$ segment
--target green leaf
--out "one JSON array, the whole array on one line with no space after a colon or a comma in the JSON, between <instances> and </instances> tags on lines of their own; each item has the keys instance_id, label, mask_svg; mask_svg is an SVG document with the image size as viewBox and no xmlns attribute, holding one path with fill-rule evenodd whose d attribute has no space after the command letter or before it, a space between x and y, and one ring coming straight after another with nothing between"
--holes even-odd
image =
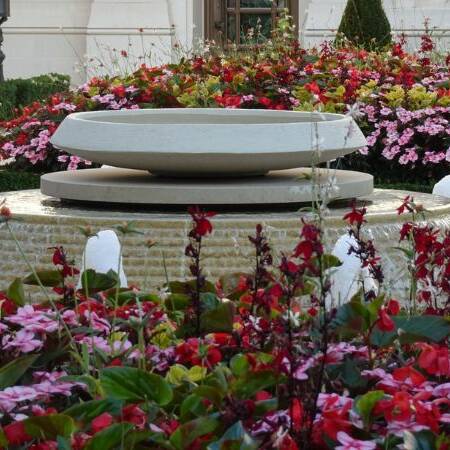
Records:
<instances>
[{"instance_id":1,"label":"green leaf","mask_svg":"<svg viewBox=\"0 0 450 450\"><path fill-rule=\"evenodd\" d=\"M82 403L76 404L65 410L64 414L69 416L76 420L88 423L106 411L112 415L120 415L123 405L123 401L112 399L105 399L103 400L93 400Z\"/></svg>"},{"instance_id":2,"label":"green leaf","mask_svg":"<svg viewBox=\"0 0 450 450\"><path fill-rule=\"evenodd\" d=\"M373 409L377 403L379 401L384 398L385 395L383 391L371 391L360 397L356 401L355 406L356 410L362 418L366 427L369 427L373 419L372 413Z\"/></svg>"},{"instance_id":3,"label":"green leaf","mask_svg":"<svg viewBox=\"0 0 450 450\"><path fill-rule=\"evenodd\" d=\"M393 343L395 339L400 339L401 344L413 343L418 341L422 341L438 343L447 338L450 334L450 322L443 317L439 316L425 315L409 317L401 316L391 317L395 323L397 331L393 332L384 332L376 328L371 335L371 340L373 345L381 347L385 346L389 346Z\"/></svg>"},{"instance_id":4,"label":"green leaf","mask_svg":"<svg viewBox=\"0 0 450 450\"><path fill-rule=\"evenodd\" d=\"M229 301L222 301L215 309L209 310L201 314L201 328L202 332L207 333L222 332L227 333L231 333L233 330L233 322L235 310L234 304Z\"/></svg>"},{"instance_id":5,"label":"green leaf","mask_svg":"<svg viewBox=\"0 0 450 450\"><path fill-rule=\"evenodd\" d=\"M206 408L203 401L203 398L195 394L191 394L186 397L182 402L180 408L180 417L183 422L188 420L205 414L206 412Z\"/></svg>"},{"instance_id":6,"label":"green leaf","mask_svg":"<svg viewBox=\"0 0 450 450\"><path fill-rule=\"evenodd\" d=\"M165 379L158 375L146 372L137 368L125 367L115 367L102 370L100 376L100 383L106 394L116 399L133 402L152 400L161 405L165 405L171 402L173 396L173 392L171 386Z\"/></svg>"},{"instance_id":7,"label":"green leaf","mask_svg":"<svg viewBox=\"0 0 450 450\"><path fill-rule=\"evenodd\" d=\"M9 442L2 428L0 428L0 446L6 449L8 448Z\"/></svg>"},{"instance_id":8,"label":"green leaf","mask_svg":"<svg viewBox=\"0 0 450 450\"><path fill-rule=\"evenodd\" d=\"M11 386L14 386L17 382L26 372L29 369L39 356L39 354L30 354L17 358L9 363L0 368L0 389L4 389Z\"/></svg>"},{"instance_id":9,"label":"green leaf","mask_svg":"<svg viewBox=\"0 0 450 450\"><path fill-rule=\"evenodd\" d=\"M428 431L424 431L416 433L412 433L408 431L404 431L404 450L436 450L435 442L435 438L433 434Z\"/></svg>"},{"instance_id":10,"label":"green leaf","mask_svg":"<svg viewBox=\"0 0 450 450\"><path fill-rule=\"evenodd\" d=\"M340 379L348 389L361 389L367 385L367 381L362 377L360 369L354 359L346 358L343 363L334 365L330 365L327 367L327 371L331 379Z\"/></svg>"},{"instance_id":11,"label":"green leaf","mask_svg":"<svg viewBox=\"0 0 450 450\"><path fill-rule=\"evenodd\" d=\"M171 311L182 311L184 310L191 304L192 300L190 296L186 294L174 293L175 294L170 294L165 301L165 305L168 310Z\"/></svg>"},{"instance_id":12,"label":"green leaf","mask_svg":"<svg viewBox=\"0 0 450 450\"><path fill-rule=\"evenodd\" d=\"M220 425L220 421L216 418L209 416L207 417L201 417L186 423L182 425L174 432L170 438L170 442L179 450L187 448L191 445L193 441L199 437L203 436L212 432Z\"/></svg>"},{"instance_id":13,"label":"green leaf","mask_svg":"<svg viewBox=\"0 0 450 450\"><path fill-rule=\"evenodd\" d=\"M106 274L97 273L94 269L89 269L81 274L82 288L84 292L87 289L89 293L93 293L107 290L112 288L116 286L117 282L117 275L114 271L110 271Z\"/></svg>"},{"instance_id":14,"label":"green leaf","mask_svg":"<svg viewBox=\"0 0 450 450\"><path fill-rule=\"evenodd\" d=\"M250 367L250 365L246 356L242 354L236 354L230 361L230 368L234 376L240 376L245 375L248 371Z\"/></svg>"},{"instance_id":15,"label":"green leaf","mask_svg":"<svg viewBox=\"0 0 450 450\"><path fill-rule=\"evenodd\" d=\"M221 303L219 298L218 298L216 294L209 292L205 292L207 293L202 293L200 294L200 298L201 306L203 311L209 311L214 310L219 307Z\"/></svg>"},{"instance_id":16,"label":"green leaf","mask_svg":"<svg viewBox=\"0 0 450 450\"><path fill-rule=\"evenodd\" d=\"M54 415L40 416L34 416L29 418L24 421L26 431L30 436L41 439L54 440L59 436L66 437L70 437L76 429L74 420L69 416L62 414L52 414Z\"/></svg>"},{"instance_id":17,"label":"green leaf","mask_svg":"<svg viewBox=\"0 0 450 450\"><path fill-rule=\"evenodd\" d=\"M60 271L56 270L43 270L39 271L36 271L37 279L34 274L30 274L23 279L23 283L29 285L39 285L39 279L43 286L50 287L55 287L60 286L63 282L63 277Z\"/></svg>"},{"instance_id":18,"label":"green leaf","mask_svg":"<svg viewBox=\"0 0 450 450\"><path fill-rule=\"evenodd\" d=\"M221 439L207 446L207 450L227 450L231 449L236 450L257 450L259 447L259 443L250 436L246 431L243 426L241 421L239 421L228 429L222 437Z\"/></svg>"},{"instance_id":19,"label":"green leaf","mask_svg":"<svg viewBox=\"0 0 450 450\"><path fill-rule=\"evenodd\" d=\"M325 254L321 256L322 270L338 267L342 265L342 263L339 258L331 254Z\"/></svg>"},{"instance_id":20,"label":"green leaf","mask_svg":"<svg viewBox=\"0 0 450 450\"><path fill-rule=\"evenodd\" d=\"M232 387L235 392L237 396L243 399L248 399L254 396L258 391L266 389L273 386L277 380L273 372L267 370L265 371L253 372L249 372L246 376L238 379L234 382Z\"/></svg>"},{"instance_id":21,"label":"green leaf","mask_svg":"<svg viewBox=\"0 0 450 450\"><path fill-rule=\"evenodd\" d=\"M16 278L9 286L6 294L8 298L9 299L19 306L24 306L25 302L25 296L23 282L20 278Z\"/></svg>"},{"instance_id":22,"label":"green leaf","mask_svg":"<svg viewBox=\"0 0 450 450\"><path fill-rule=\"evenodd\" d=\"M57 441L58 449L59 450L72 450L72 446L71 445L70 440L61 436L58 436L56 440Z\"/></svg>"},{"instance_id":23,"label":"green leaf","mask_svg":"<svg viewBox=\"0 0 450 450\"><path fill-rule=\"evenodd\" d=\"M125 439L127 435L134 427L134 425L127 423L118 423L114 424L107 428L102 430L94 435L88 442L84 449L87 450L108 450L113 449L119 446Z\"/></svg>"}]
</instances>

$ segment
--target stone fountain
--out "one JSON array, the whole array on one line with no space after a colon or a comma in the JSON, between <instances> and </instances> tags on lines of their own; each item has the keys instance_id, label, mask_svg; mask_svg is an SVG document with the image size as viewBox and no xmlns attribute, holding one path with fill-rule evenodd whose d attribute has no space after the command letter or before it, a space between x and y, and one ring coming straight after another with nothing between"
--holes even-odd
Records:
<instances>
[{"instance_id":1,"label":"stone fountain","mask_svg":"<svg viewBox=\"0 0 450 450\"><path fill-rule=\"evenodd\" d=\"M364 137L352 119L341 115L261 110L169 109L161 110L106 111L73 114L67 117L53 137L54 145L75 155L114 167L48 174L41 178L41 192L36 190L6 193L5 197L15 216L23 220L11 223L31 262L39 268L50 264L50 253L46 248L62 244L68 253L80 259L85 237L76 228L90 225L94 231L111 228L125 221L134 221L136 228L146 235L126 235L124 245L124 265L129 281L145 288L160 286L168 279L181 279L189 274L184 252L191 223L186 211L186 205L202 205L220 213L214 218L215 232L206 239L204 251L206 273L215 278L225 273L251 271L253 251L248 241L257 223L263 223L276 252L289 251L297 241L303 213L298 210L319 195L326 195L330 202L330 212L325 219L326 239L330 248L347 230L342 218L348 207L348 199L357 197L368 206L368 228L384 258L388 289L395 294L404 288L405 265L402 254L395 249L401 224L396 209L407 192L373 189L372 175L328 169L326 163L366 145ZM6 231L0 228L3 257L0 263L0 286L27 271ZM449 226L450 205L446 199L425 194L415 194L415 201L426 205L428 218L442 228ZM148 238L158 242L149 250L144 244Z\"/></svg>"},{"instance_id":2,"label":"stone fountain","mask_svg":"<svg viewBox=\"0 0 450 450\"><path fill-rule=\"evenodd\" d=\"M78 113L66 118L53 137L52 142L56 147L86 159L118 168L56 173L43 176L41 189L44 194L63 199L128 204L177 205L261 205L311 202L313 195L314 183L323 185L334 184L329 194L332 199L358 197L371 194L373 187L373 177L359 172L318 170L312 184L311 164L324 163L354 151L366 144L364 136L352 119L341 115L283 111L222 109L148 109Z\"/></svg>"}]
</instances>

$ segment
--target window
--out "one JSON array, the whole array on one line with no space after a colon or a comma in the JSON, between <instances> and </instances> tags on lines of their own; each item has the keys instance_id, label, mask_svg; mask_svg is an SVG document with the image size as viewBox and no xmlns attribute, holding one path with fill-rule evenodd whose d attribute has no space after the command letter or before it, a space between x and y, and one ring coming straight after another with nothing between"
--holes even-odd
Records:
<instances>
[{"instance_id":1,"label":"window","mask_svg":"<svg viewBox=\"0 0 450 450\"><path fill-rule=\"evenodd\" d=\"M206 10L206 38L215 41L224 45L231 43L238 45L244 45L247 41L250 30L253 30L254 34L259 33L260 37L270 38L272 29L275 27L277 18L286 8L294 18L295 24L298 24L298 0L205 0Z\"/></svg>"}]
</instances>

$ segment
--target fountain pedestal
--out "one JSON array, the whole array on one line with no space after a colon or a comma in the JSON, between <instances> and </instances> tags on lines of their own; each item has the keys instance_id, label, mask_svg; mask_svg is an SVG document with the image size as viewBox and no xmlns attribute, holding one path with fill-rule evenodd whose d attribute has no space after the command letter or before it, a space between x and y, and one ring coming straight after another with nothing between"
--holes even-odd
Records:
<instances>
[{"instance_id":1,"label":"fountain pedestal","mask_svg":"<svg viewBox=\"0 0 450 450\"><path fill-rule=\"evenodd\" d=\"M318 189L325 191L329 199L341 199L359 197L369 195L373 190L373 177L365 173L327 169L314 170L307 168L274 171L265 176L250 177L183 178L154 176L145 171L115 168L104 168L46 174L41 179L41 190L43 194L60 199L109 203L161 205L260 205L287 204L311 202L317 194Z\"/></svg>"},{"instance_id":2,"label":"fountain pedestal","mask_svg":"<svg viewBox=\"0 0 450 450\"><path fill-rule=\"evenodd\" d=\"M189 276L188 260L184 251L189 241L187 235L192 224L185 207L169 210L161 206L148 206L88 203L81 204L64 202L45 196L37 190L2 193L16 220L10 223L30 262L38 269L51 269L52 246L63 245L70 258L74 257L78 266L82 264L82 252L86 239L78 228L90 225L93 232L110 229L125 222L132 222L144 235L126 235L123 243L124 269L130 283L153 290L164 284L167 275L171 281ZM219 213L213 218L214 232L205 239L203 263L206 275L212 280L227 273L252 271L254 263L254 250L247 237L254 234L256 224L260 223L264 225L272 246L276 265L281 252L290 252L298 241L302 218L307 219L307 215L292 208L277 209L272 206L263 209L237 208L220 213L220 208L211 208ZM373 193L361 199L367 204L367 223L365 227L371 234L382 258L386 282L386 288L394 297L404 294L408 278L405 258L402 252L397 250L401 223L410 217L404 216L399 217L396 210L408 193L403 191L383 190L375 189ZM0 242L3 257L0 261L0 287L4 288L18 276L29 272L7 230L3 226L0 230ZM425 206L427 219L438 228L447 229L450 225L450 200L428 194L414 193L415 203ZM342 218L348 210L348 202L340 202L330 205L330 210L324 221L324 237L327 247L331 250L337 239L346 232L347 227ZM148 239L156 240L157 244L149 250L145 244Z\"/></svg>"}]
</instances>

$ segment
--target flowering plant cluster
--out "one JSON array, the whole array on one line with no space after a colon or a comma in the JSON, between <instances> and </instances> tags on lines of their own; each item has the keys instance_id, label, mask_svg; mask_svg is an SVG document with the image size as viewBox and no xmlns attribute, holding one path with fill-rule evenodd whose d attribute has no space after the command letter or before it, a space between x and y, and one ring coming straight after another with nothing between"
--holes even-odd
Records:
<instances>
[{"instance_id":1,"label":"flowering plant cluster","mask_svg":"<svg viewBox=\"0 0 450 450\"><path fill-rule=\"evenodd\" d=\"M74 91L51 97L46 104L32 104L13 120L0 124L4 131L0 141L3 157L14 157L14 166L32 168L41 171L84 167L89 163L63 153L52 147L48 140L64 117L71 112L131 108L209 107L277 109L286 110L317 110L353 114L368 137L369 144L358 157L349 158L348 163L354 166L362 165L375 171L378 176L416 177L425 173L431 178L449 170L450 129L448 125L450 102L449 68L450 58L437 60L434 51L434 45L429 35L425 33L420 51L416 54L406 53L401 40L385 50L370 52L348 45L337 47L325 42L320 49L304 50L293 40L287 40L284 45L265 44L250 52L233 52L221 54L212 49L206 55L182 59L179 63L156 67L143 66L127 77L94 78Z\"/></svg>"},{"instance_id":2,"label":"flowering plant cluster","mask_svg":"<svg viewBox=\"0 0 450 450\"><path fill-rule=\"evenodd\" d=\"M292 252L275 256L261 224L249 239L256 251L254 272L226 275L213 284L203 275L202 251L213 228L212 214L191 208L192 227L185 253L189 257L191 280L169 282L161 291L143 292L136 288L120 289L116 273L100 274L90 270L81 275L82 289L76 290L72 279L79 274L62 247L53 248L55 271L35 272L15 282L1 295L0 340L0 447L11 449L167 449L171 450L280 449L284 450L313 449L368 450L406 448L450 449L450 413L449 294L447 269L449 265L449 237L415 222L420 208L408 197L398 210L414 215L403 227L400 238L411 267L412 298L399 301L361 288L349 303L339 306L330 301L330 274L341 262L326 252L319 221L303 222ZM381 287L383 279L374 243L363 238L366 209L355 204L345 218L359 245L354 250ZM26 303L22 283L38 284L48 301L37 304ZM3 225L10 229L11 213L4 204L0 211ZM130 225L117 228L123 233L134 232Z\"/></svg>"}]
</instances>

